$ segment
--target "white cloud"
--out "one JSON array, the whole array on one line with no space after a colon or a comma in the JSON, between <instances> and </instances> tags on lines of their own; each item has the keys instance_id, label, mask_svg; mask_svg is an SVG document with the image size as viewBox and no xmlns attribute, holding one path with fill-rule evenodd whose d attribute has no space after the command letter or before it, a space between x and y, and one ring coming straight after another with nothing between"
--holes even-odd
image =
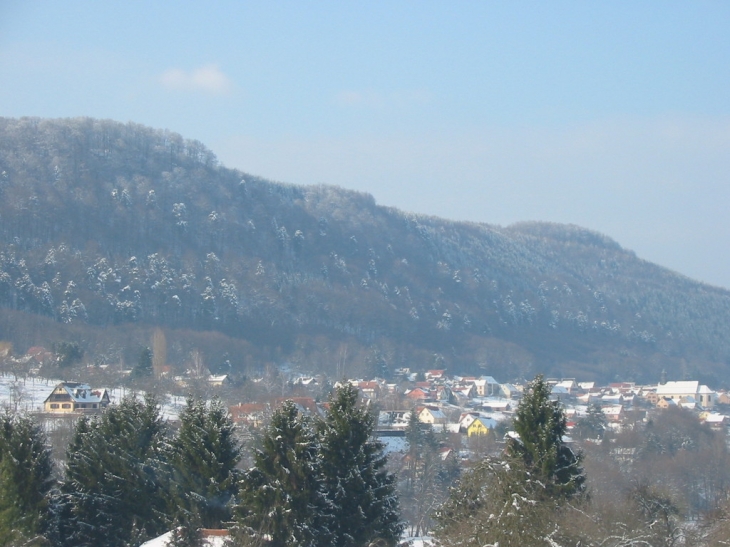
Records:
<instances>
[{"instance_id":1,"label":"white cloud","mask_svg":"<svg viewBox=\"0 0 730 547\"><path fill-rule=\"evenodd\" d=\"M232 84L228 77L219 69L217 65L211 64L188 71L177 68L168 69L160 75L159 82L166 88L174 90L193 91L201 91L209 94L220 95L225 95L230 93L232 89Z\"/></svg>"}]
</instances>

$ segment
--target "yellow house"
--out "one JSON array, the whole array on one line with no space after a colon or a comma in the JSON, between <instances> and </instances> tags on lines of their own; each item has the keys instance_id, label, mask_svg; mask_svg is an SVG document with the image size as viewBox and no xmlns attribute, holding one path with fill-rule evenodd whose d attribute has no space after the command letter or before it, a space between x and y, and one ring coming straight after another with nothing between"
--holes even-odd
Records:
<instances>
[{"instance_id":1,"label":"yellow house","mask_svg":"<svg viewBox=\"0 0 730 547\"><path fill-rule=\"evenodd\" d=\"M478 435L487 435L491 429L493 429L496 424L493 419L481 417L476 417L472 422L467 429L467 436L470 437Z\"/></svg>"},{"instance_id":2,"label":"yellow house","mask_svg":"<svg viewBox=\"0 0 730 547\"><path fill-rule=\"evenodd\" d=\"M44 402L44 411L50 413L97 412L109 405L110 401L109 392L105 389L97 390L93 390L88 385L75 382L63 382L58 384Z\"/></svg>"}]
</instances>

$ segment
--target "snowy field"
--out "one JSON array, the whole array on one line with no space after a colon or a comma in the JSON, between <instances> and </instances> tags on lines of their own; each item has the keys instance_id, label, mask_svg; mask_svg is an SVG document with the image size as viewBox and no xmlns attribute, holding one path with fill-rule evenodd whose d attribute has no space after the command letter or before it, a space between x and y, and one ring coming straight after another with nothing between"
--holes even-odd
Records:
<instances>
[{"instance_id":1,"label":"snowy field","mask_svg":"<svg viewBox=\"0 0 730 547\"><path fill-rule=\"evenodd\" d=\"M61 381L57 379L47 379L32 377L15 379L12 375L0 375L0 407L27 412L38 412L42 411L44 401ZM165 396L162 401L162 407L161 412L164 419L175 420L179 417L180 412L185 405L185 397ZM133 391L123 388L116 388L109 391L112 404L116 403L126 396L135 396L142 399L145 392ZM94 389L101 389L105 386L90 386Z\"/></svg>"}]
</instances>

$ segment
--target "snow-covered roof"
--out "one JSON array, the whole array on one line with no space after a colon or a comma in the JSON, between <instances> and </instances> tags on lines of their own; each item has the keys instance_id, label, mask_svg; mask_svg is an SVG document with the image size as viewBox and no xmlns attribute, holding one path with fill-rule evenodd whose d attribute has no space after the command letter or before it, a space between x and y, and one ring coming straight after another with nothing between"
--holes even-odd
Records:
<instances>
[{"instance_id":1,"label":"snow-covered roof","mask_svg":"<svg viewBox=\"0 0 730 547\"><path fill-rule=\"evenodd\" d=\"M677 394L695 395L698 391L699 385L699 381L671 381L657 386L657 393L659 396Z\"/></svg>"},{"instance_id":2,"label":"snow-covered roof","mask_svg":"<svg viewBox=\"0 0 730 547\"><path fill-rule=\"evenodd\" d=\"M73 402L78 403L99 403L109 400L109 394L107 389L98 389L94 390L87 384L72 382L62 382L54 388L57 390L61 388L65 391Z\"/></svg>"}]
</instances>

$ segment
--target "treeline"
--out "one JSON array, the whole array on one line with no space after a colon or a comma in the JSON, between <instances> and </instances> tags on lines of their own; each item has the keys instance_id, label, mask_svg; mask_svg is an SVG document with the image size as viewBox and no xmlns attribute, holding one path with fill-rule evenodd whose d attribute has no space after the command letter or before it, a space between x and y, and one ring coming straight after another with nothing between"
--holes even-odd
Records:
<instances>
[{"instance_id":1,"label":"treeline","mask_svg":"<svg viewBox=\"0 0 730 547\"><path fill-rule=\"evenodd\" d=\"M388 371L432 358L464 373L489 373L506 379L531 377L539 369L560 376L646 381L655 380L663 368L676 378L697 377L709 384L719 384L730 357L730 344L724 334L730 321L730 293L701 284L640 260L607 237L578 227L536 223L507 227L452 222L377 206L371 196L332 187L302 187L272 182L220 166L210 149L168 131L87 118L56 120L0 119L0 307L42 316L68 326L141 324L219 332L261 347L282 348L282 361L299 361L312 368L327 366L320 357L346 342L351 348L349 369L365 375L379 359Z\"/></svg>"},{"instance_id":2,"label":"treeline","mask_svg":"<svg viewBox=\"0 0 730 547\"><path fill-rule=\"evenodd\" d=\"M174 546L199 546L201 527L230 529L230 545L288 547L396 545L407 525L412 532L433 534L442 547L589 547L722 547L730 536L730 453L723 434L701 425L690 411L663 412L650 420L644 428L611 435L601 411L594 408L577 422L572 434L584 440L583 452L567 441L567 417L560 403L550 401L550 386L539 376L534 379L517 408L505 446L476 461L461 475L455 458L441 459L439 434L411 415L399 477L390 471L381 443L373 440L373 414L358 402L358 391L350 385L335 390L324 418L303 416L290 401L277 410L258 441L250 468L240 468L241 449L223 405L191 398L181 414L179 430L170 432L154 399L127 399L101 416L79 420L67 451L65 468L55 470L43 433L29 417L5 414L0 422L0 546L94 546L133 547L172 528Z\"/></svg>"},{"instance_id":3,"label":"treeline","mask_svg":"<svg viewBox=\"0 0 730 547\"><path fill-rule=\"evenodd\" d=\"M231 529L231 545L310 546L322 545L361 546L376 540L394 546L402 530L393 477L386 469L382 445L372 439L373 419L357 402L357 390L346 386L334 392L327 417L313 421L299 414L292 403L287 403L274 414L250 469L240 470L241 447L225 407L218 401L207 404L191 397L180 416L180 428L174 433L161 418L157 401L149 396L143 402L129 397L97 417L79 419L68 448L65 468L55 472L44 434L30 417L5 414L0 425L0 546L31 545L61 547L100 545L112 547L134 547L173 528L173 545L193 547L200 544L199 529L225 527Z\"/></svg>"}]
</instances>

